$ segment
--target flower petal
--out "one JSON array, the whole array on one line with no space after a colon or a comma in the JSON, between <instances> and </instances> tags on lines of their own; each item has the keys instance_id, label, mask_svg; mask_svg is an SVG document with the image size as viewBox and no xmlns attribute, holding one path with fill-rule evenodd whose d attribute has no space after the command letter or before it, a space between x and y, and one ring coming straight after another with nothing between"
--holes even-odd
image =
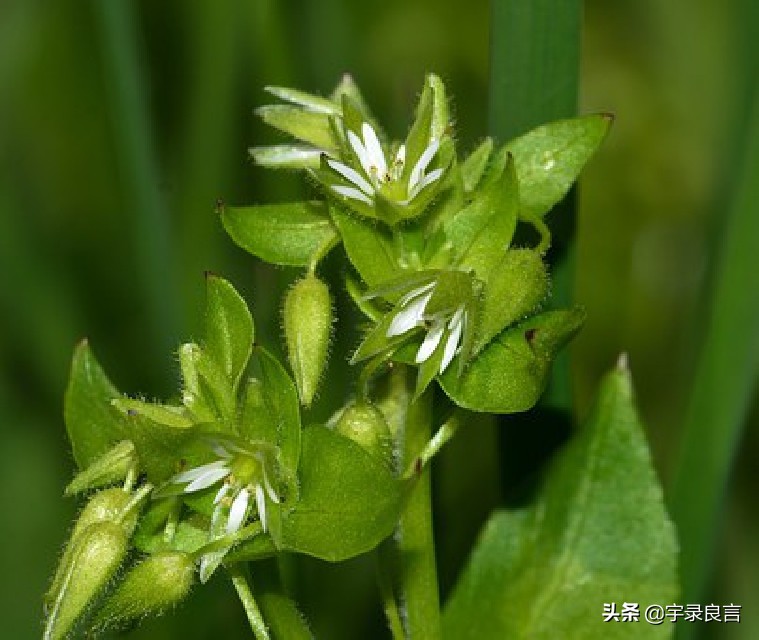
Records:
<instances>
[{"instance_id":1,"label":"flower petal","mask_svg":"<svg viewBox=\"0 0 759 640\"><path fill-rule=\"evenodd\" d=\"M350 144L367 176L371 177L371 160L367 151L363 143L356 133L348 129L347 136Z\"/></svg>"},{"instance_id":2,"label":"flower petal","mask_svg":"<svg viewBox=\"0 0 759 640\"><path fill-rule=\"evenodd\" d=\"M365 122L362 125L362 133L365 147L370 163L370 167L372 167L381 181L387 173L387 165L381 145L374 129L369 123ZM369 175L372 175L370 171Z\"/></svg>"},{"instance_id":3,"label":"flower petal","mask_svg":"<svg viewBox=\"0 0 759 640\"><path fill-rule=\"evenodd\" d=\"M430 184L436 181L440 178L443 173L443 169L439 168L432 171L428 174L423 177L421 181L416 184L413 189L410 190L409 196L409 200L413 199L417 194Z\"/></svg>"},{"instance_id":4,"label":"flower petal","mask_svg":"<svg viewBox=\"0 0 759 640\"><path fill-rule=\"evenodd\" d=\"M338 185L331 185L332 190L340 195L363 202L370 206L374 205L372 199L361 191L356 188Z\"/></svg>"},{"instance_id":5,"label":"flower petal","mask_svg":"<svg viewBox=\"0 0 759 640\"><path fill-rule=\"evenodd\" d=\"M428 332L417 353L414 361L418 364L425 362L435 351L440 343L445 327L445 322L436 321Z\"/></svg>"},{"instance_id":6,"label":"flower petal","mask_svg":"<svg viewBox=\"0 0 759 640\"><path fill-rule=\"evenodd\" d=\"M345 164L335 160L327 159L326 162L330 167L367 194L371 196L374 192L374 189L370 183L354 169Z\"/></svg>"},{"instance_id":7,"label":"flower petal","mask_svg":"<svg viewBox=\"0 0 759 640\"><path fill-rule=\"evenodd\" d=\"M215 505L219 504L230 490L231 488L228 483L224 483L218 491L213 501Z\"/></svg>"},{"instance_id":8,"label":"flower petal","mask_svg":"<svg viewBox=\"0 0 759 640\"><path fill-rule=\"evenodd\" d=\"M266 511L265 498L264 491L260 484L255 485L255 496L257 509L258 513L262 526L264 533L267 529L266 518Z\"/></svg>"},{"instance_id":9,"label":"flower petal","mask_svg":"<svg viewBox=\"0 0 759 640\"><path fill-rule=\"evenodd\" d=\"M413 290L404 295L399 301L399 306L404 306L410 302L413 299L428 291L434 287L437 282L433 281L423 286Z\"/></svg>"},{"instance_id":10,"label":"flower petal","mask_svg":"<svg viewBox=\"0 0 759 640\"><path fill-rule=\"evenodd\" d=\"M230 470L226 468L221 468L219 469L211 469L191 482L184 490L185 493L190 493L205 489L215 484L230 474Z\"/></svg>"},{"instance_id":11,"label":"flower petal","mask_svg":"<svg viewBox=\"0 0 759 640\"><path fill-rule=\"evenodd\" d=\"M239 530L246 516L250 494L248 490L244 488L237 495L233 501L230 510L227 522L226 529L227 534L232 534Z\"/></svg>"},{"instance_id":12,"label":"flower petal","mask_svg":"<svg viewBox=\"0 0 759 640\"><path fill-rule=\"evenodd\" d=\"M433 292L429 292L415 299L409 303L397 313L391 322L386 332L386 337L393 337L405 333L419 325L422 321L425 308Z\"/></svg>"},{"instance_id":13,"label":"flower petal","mask_svg":"<svg viewBox=\"0 0 759 640\"><path fill-rule=\"evenodd\" d=\"M213 462L189 469L172 477L171 481L172 483L181 484L194 481L201 476L205 475L208 471L225 467L227 463L225 460L219 460Z\"/></svg>"},{"instance_id":14,"label":"flower petal","mask_svg":"<svg viewBox=\"0 0 759 640\"><path fill-rule=\"evenodd\" d=\"M440 367L439 372L441 375L449 365L455 356L463 330L464 324L463 307L459 307L450 322L448 326L451 331L447 339Z\"/></svg>"},{"instance_id":15,"label":"flower petal","mask_svg":"<svg viewBox=\"0 0 759 640\"><path fill-rule=\"evenodd\" d=\"M408 189L409 193L412 192L424 173L427 167L437 152L439 147L439 140L433 140L424 151L417 161L410 174L408 184Z\"/></svg>"}]
</instances>

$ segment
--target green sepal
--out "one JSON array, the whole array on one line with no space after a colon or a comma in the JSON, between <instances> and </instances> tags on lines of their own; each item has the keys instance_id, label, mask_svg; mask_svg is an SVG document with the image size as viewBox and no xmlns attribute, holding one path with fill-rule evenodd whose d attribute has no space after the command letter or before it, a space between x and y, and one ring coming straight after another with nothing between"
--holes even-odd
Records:
<instances>
[{"instance_id":1,"label":"green sepal","mask_svg":"<svg viewBox=\"0 0 759 640\"><path fill-rule=\"evenodd\" d=\"M366 292L361 289L361 285L353 275L347 273L345 280L346 290L357 308L366 316L374 322L378 322L383 315L383 309L372 300L366 297Z\"/></svg>"},{"instance_id":2,"label":"green sepal","mask_svg":"<svg viewBox=\"0 0 759 640\"><path fill-rule=\"evenodd\" d=\"M367 552L392 533L401 511L410 485L394 476L384 462L365 451L360 445L332 430L321 426L311 426L303 431L303 454L299 472L301 488L300 500L290 509L283 509L282 534L282 545L284 549L335 562Z\"/></svg>"},{"instance_id":3,"label":"green sepal","mask_svg":"<svg viewBox=\"0 0 759 640\"><path fill-rule=\"evenodd\" d=\"M433 89L428 78L422 91L416 110L415 119L410 129L405 142L406 150L406 159L401 180L407 184L411 171L424 151L428 146L432 138L433 106Z\"/></svg>"},{"instance_id":4,"label":"green sepal","mask_svg":"<svg viewBox=\"0 0 759 640\"><path fill-rule=\"evenodd\" d=\"M109 450L77 474L67 486L64 493L67 497L81 492L99 488L112 484L123 481L129 472L136 468L137 460L136 450L132 442L126 440L117 443Z\"/></svg>"},{"instance_id":5,"label":"green sepal","mask_svg":"<svg viewBox=\"0 0 759 640\"><path fill-rule=\"evenodd\" d=\"M285 102L300 106L308 111L333 115L340 115L340 105L333 100L299 90L291 88L270 85L263 88L265 91Z\"/></svg>"},{"instance_id":6,"label":"green sepal","mask_svg":"<svg viewBox=\"0 0 759 640\"><path fill-rule=\"evenodd\" d=\"M337 232L329 217L326 206L320 202L296 202L290 203L246 206L248 207L223 207L221 211L222 223L226 231L235 243L246 251L269 263L287 266L308 266L321 248L337 240Z\"/></svg>"},{"instance_id":7,"label":"green sepal","mask_svg":"<svg viewBox=\"0 0 759 640\"><path fill-rule=\"evenodd\" d=\"M426 85L429 86L432 93L432 116L430 126L430 134L433 139L441 139L446 135L450 135L450 130L451 123L449 106L445 86L441 78L433 73L429 73L426 78Z\"/></svg>"},{"instance_id":8,"label":"green sepal","mask_svg":"<svg viewBox=\"0 0 759 640\"><path fill-rule=\"evenodd\" d=\"M390 232L385 228L371 222L357 218L338 206L332 205L330 209L331 216L339 232L349 260L366 284L371 287L376 286L395 277L400 271L397 254Z\"/></svg>"},{"instance_id":9,"label":"green sepal","mask_svg":"<svg viewBox=\"0 0 759 640\"><path fill-rule=\"evenodd\" d=\"M165 426L180 429L188 428L194 425L195 421L188 413L187 409L182 406L174 406L148 402L129 398L122 397L112 400L112 405L125 415L136 414L142 415L154 422Z\"/></svg>"},{"instance_id":10,"label":"green sepal","mask_svg":"<svg viewBox=\"0 0 759 640\"><path fill-rule=\"evenodd\" d=\"M315 145L317 148L333 152L337 147L337 142L334 137L330 125L329 114L311 111L288 105L265 105L256 109L256 114L269 125L297 139Z\"/></svg>"},{"instance_id":11,"label":"green sepal","mask_svg":"<svg viewBox=\"0 0 759 640\"><path fill-rule=\"evenodd\" d=\"M257 164L264 167L275 169L317 169L320 165L320 159L323 151L312 147L294 144L283 144L279 145L258 146L249 148L248 152L252 160Z\"/></svg>"},{"instance_id":12,"label":"green sepal","mask_svg":"<svg viewBox=\"0 0 759 640\"><path fill-rule=\"evenodd\" d=\"M510 245L515 230L519 205L519 193L514 163L510 158L505 164L499 176L478 192L474 201L452 218L445 227L445 232L454 249L455 260L460 269L472 269L480 279L485 280L489 272L501 259Z\"/></svg>"},{"instance_id":13,"label":"green sepal","mask_svg":"<svg viewBox=\"0 0 759 640\"><path fill-rule=\"evenodd\" d=\"M502 258L489 272L482 297L479 322L473 347L476 354L505 328L534 312L547 296L549 285L547 269L538 252L527 249L511 249L504 254Z\"/></svg>"},{"instance_id":14,"label":"green sepal","mask_svg":"<svg viewBox=\"0 0 759 640\"><path fill-rule=\"evenodd\" d=\"M541 313L501 333L471 361L460 378L451 366L439 379L442 388L452 401L460 407L480 412L499 413L511 413L524 411L532 407L540 397L547 382L552 362L556 354L580 329L585 319L585 313L582 308L577 307L567 310L558 310Z\"/></svg>"},{"instance_id":15,"label":"green sepal","mask_svg":"<svg viewBox=\"0 0 759 640\"><path fill-rule=\"evenodd\" d=\"M461 173L463 181L463 185L465 193L472 193L478 186L483 176L494 146L493 139L488 136L461 164Z\"/></svg>"},{"instance_id":16,"label":"green sepal","mask_svg":"<svg viewBox=\"0 0 759 640\"><path fill-rule=\"evenodd\" d=\"M676 566L677 544L674 526L668 517L641 424L634 405L629 372L622 366L605 377L589 419L552 463L535 504L524 510L496 512L485 527L472 555L446 607L444 618L444 637L465 640L496 638L527 638L538 640L573 638L631 640L661 640L671 637L673 626L667 622L659 626L644 623L642 614L650 604L662 605L678 601ZM604 622L602 603L616 603L619 610L623 602L638 603L642 622Z\"/></svg>"},{"instance_id":17,"label":"green sepal","mask_svg":"<svg viewBox=\"0 0 759 640\"><path fill-rule=\"evenodd\" d=\"M217 412L211 398L203 390L208 387L204 381L202 385L198 368L203 358L202 348L194 343L186 343L180 346L178 353L182 378L182 402L197 422L202 423L212 422L217 419Z\"/></svg>"},{"instance_id":18,"label":"green sepal","mask_svg":"<svg viewBox=\"0 0 759 640\"><path fill-rule=\"evenodd\" d=\"M508 154L513 155L519 185L520 205L519 218L526 220L536 220L541 218L563 198L582 170L608 133L613 117L608 114L598 114L553 122L540 126L508 143L499 152L494 162L496 166L505 162Z\"/></svg>"}]
</instances>

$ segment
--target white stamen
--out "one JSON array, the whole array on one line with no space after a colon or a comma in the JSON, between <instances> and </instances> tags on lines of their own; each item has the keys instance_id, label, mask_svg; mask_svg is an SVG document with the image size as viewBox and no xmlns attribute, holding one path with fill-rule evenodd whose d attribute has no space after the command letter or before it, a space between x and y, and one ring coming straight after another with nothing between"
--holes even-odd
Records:
<instances>
[{"instance_id":1,"label":"white stamen","mask_svg":"<svg viewBox=\"0 0 759 640\"><path fill-rule=\"evenodd\" d=\"M262 526L264 533L267 529L266 518L266 511L265 498L264 491L260 484L255 485L255 496L258 513Z\"/></svg>"},{"instance_id":2,"label":"white stamen","mask_svg":"<svg viewBox=\"0 0 759 640\"><path fill-rule=\"evenodd\" d=\"M331 185L332 190L340 195L363 202L370 206L374 205L372 199L364 193L356 188L338 185Z\"/></svg>"},{"instance_id":3,"label":"white stamen","mask_svg":"<svg viewBox=\"0 0 759 640\"><path fill-rule=\"evenodd\" d=\"M204 475L209 471L226 467L226 461L222 460L221 460L199 466L178 474L171 479L171 482L179 484L187 482L191 482Z\"/></svg>"},{"instance_id":4,"label":"white stamen","mask_svg":"<svg viewBox=\"0 0 759 640\"><path fill-rule=\"evenodd\" d=\"M418 364L425 362L435 351L440 343L445 327L445 323L442 321L436 321L428 332L417 353L414 361Z\"/></svg>"},{"instance_id":5,"label":"white stamen","mask_svg":"<svg viewBox=\"0 0 759 640\"><path fill-rule=\"evenodd\" d=\"M330 159L325 160L329 166L368 195L372 195L374 192L374 187L362 176L354 169L338 161Z\"/></svg>"},{"instance_id":6,"label":"white stamen","mask_svg":"<svg viewBox=\"0 0 759 640\"><path fill-rule=\"evenodd\" d=\"M248 489L242 489L235 498L231 506L226 527L227 534L232 534L239 530L244 520L248 506L248 502L250 495Z\"/></svg>"},{"instance_id":7,"label":"white stamen","mask_svg":"<svg viewBox=\"0 0 759 640\"><path fill-rule=\"evenodd\" d=\"M226 468L221 468L217 469L211 469L191 482L184 490L185 493L190 493L208 488L230 474L230 470Z\"/></svg>"},{"instance_id":8,"label":"white stamen","mask_svg":"<svg viewBox=\"0 0 759 640\"><path fill-rule=\"evenodd\" d=\"M439 140L433 140L424 151L416 163L411 172L409 177L408 186L409 192L412 192L424 173L424 172L436 153L439 147Z\"/></svg>"},{"instance_id":9,"label":"white stamen","mask_svg":"<svg viewBox=\"0 0 759 640\"><path fill-rule=\"evenodd\" d=\"M386 162L382 148L376 133L370 124L364 122L362 125L362 134L366 151L370 162L370 166L382 181L387 172ZM368 174L373 177L371 172Z\"/></svg>"}]
</instances>

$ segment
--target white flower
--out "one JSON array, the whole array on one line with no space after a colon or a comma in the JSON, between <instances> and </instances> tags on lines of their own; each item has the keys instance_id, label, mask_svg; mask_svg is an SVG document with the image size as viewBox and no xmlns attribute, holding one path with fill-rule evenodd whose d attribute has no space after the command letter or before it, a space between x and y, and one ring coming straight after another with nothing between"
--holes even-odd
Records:
<instances>
[{"instance_id":1,"label":"white flower","mask_svg":"<svg viewBox=\"0 0 759 640\"><path fill-rule=\"evenodd\" d=\"M348 140L360 163L363 173L337 160L330 158L326 159L327 165L348 181L353 186L333 185L330 187L338 194L372 206L376 192L384 185L399 181L403 173L406 160L406 145L401 145L389 166L380 142L374 129L369 123L364 122L361 128L362 138L351 130L347 131ZM406 198L397 202L402 205L407 205L426 187L439 179L443 173L443 168L438 168L426 173L427 168L439 150L439 140L432 139L421 155L410 172L406 189Z\"/></svg>"},{"instance_id":2,"label":"white flower","mask_svg":"<svg viewBox=\"0 0 759 640\"><path fill-rule=\"evenodd\" d=\"M174 484L186 484L182 493L191 493L203 490L222 482L213 502L215 506L212 518L215 523L223 515L228 506L228 513L225 529L227 534L234 534L242 527L248 516L251 496L255 496L255 505L264 533L267 529L266 512L266 495L274 503L279 503L279 498L269 481L264 464L263 457L234 445L224 445L216 443L213 449L220 459L177 474L169 481Z\"/></svg>"},{"instance_id":3,"label":"white flower","mask_svg":"<svg viewBox=\"0 0 759 640\"><path fill-rule=\"evenodd\" d=\"M385 334L389 338L404 334L417 327L429 325L426 335L415 356L415 363L420 364L425 362L434 354L445 337L445 344L439 370L440 375L445 371L460 349L460 344L466 324L466 314L464 306L460 305L450 317L445 314L438 313L430 315L426 313L426 307L433 295L437 283L433 282L413 290L402 297L398 304L400 309L393 318Z\"/></svg>"}]
</instances>

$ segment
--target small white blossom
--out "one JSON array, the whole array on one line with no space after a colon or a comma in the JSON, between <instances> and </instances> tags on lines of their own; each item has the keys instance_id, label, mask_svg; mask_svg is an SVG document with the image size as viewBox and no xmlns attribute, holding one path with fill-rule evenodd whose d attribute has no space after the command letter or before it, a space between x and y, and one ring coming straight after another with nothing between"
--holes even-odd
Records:
<instances>
[{"instance_id":1,"label":"small white blossom","mask_svg":"<svg viewBox=\"0 0 759 640\"><path fill-rule=\"evenodd\" d=\"M267 529L266 512L266 495L274 503L279 503L279 498L268 478L263 460L254 454L239 447L214 443L213 450L220 459L188 470L176 475L169 481L174 484L186 484L182 493L191 493L203 490L223 481L214 498L214 512L212 518L215 523L222 516L224 510L228 505L229 509L225 530L227 534L234 534L242 527L248 515L251 495L255 496L256 508L264 533ZM254 478L239 477L233 474L235 468L245 469L245 457L258 463L254 468L259 468L260 472Z\"/></svg>"},{"instance_id":2,"label":"small white blossom","mask_svg":"<svg viewBox=\"0 0 759 640\"><path fill-rule=\"evenodd\" d=\"M426 335L415 356L415 363L421 364L427 361L435 352L445 338L445 345L439 371L441 375L447 368L460 349L460 344L466 324L466 312L464 306L460 305L450 317L444 314L438 313L430 315L426 313L426 307L433 295L436 283L433 282L413 290L401 298L398 304L400 309L393 318L386 332L388 338L402 335L415 328L429 325Z\"/></svg>"},{"instance_id":3,"label":"small white blossom","mask_svg":"<svg viewBox=\"0 0 759 640\"><path fill-rule=\"evenodd\" d=\"M406 149L404 144L399 147L392 161L389 165L374 128L365 121L361 128L361 137L351 130L347 130L347 138L360 163L363 173L337 160L330 158L326 159L326 164L348 181L353 186L331 185L332 190L341 195L373 206L375 193L384 185L401 180L406 160ZM444 171L441 167L425 173L439 148L439 140L432 139L410 172L406 192L407 197L398 203L406 206L426 187L440 178Z\"/></svg>"}]
</instances>

